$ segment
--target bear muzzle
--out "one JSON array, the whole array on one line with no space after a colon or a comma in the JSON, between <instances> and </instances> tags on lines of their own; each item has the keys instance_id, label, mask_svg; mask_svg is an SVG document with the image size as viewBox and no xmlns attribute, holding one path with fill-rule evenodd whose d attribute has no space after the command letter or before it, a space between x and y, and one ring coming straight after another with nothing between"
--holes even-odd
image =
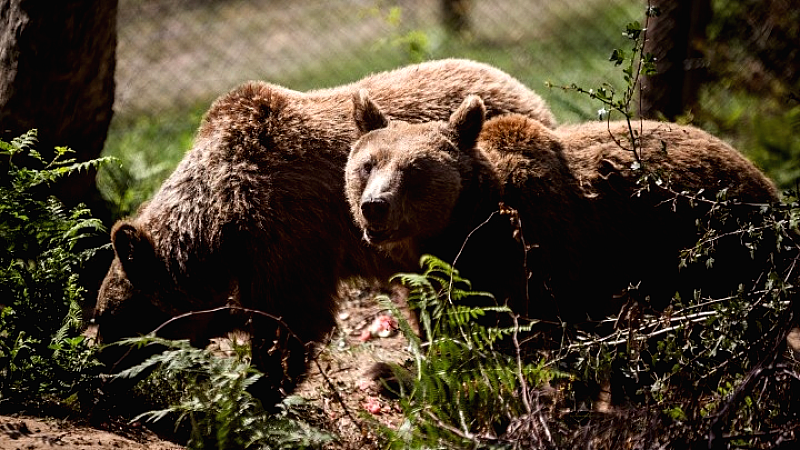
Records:
<instances>
[{"instance_id":1,"label":"bear muzzle","mask_svg":"<svg viewBox=\"0 0 800 450\"><path fill-rule=\"evenodd\" d=\"M392 215L392 208L390 199L383 197L369 197L361 201L360 208L362 219L362 227L364 240L371 244L376 245L387 242L397 240L398 226Z\"/></svg>"},{"instance_id":2,"label":"bear muzzle","mask_svg":"<svg viewBox=\"0 0 800 450\"><path fill-rule=\"evenodd\" d=\"M360 207L364 219L372 225L378 228L387 228L387 226L390 210L390 202L383 198L369 198L362 201Z\"/></svg>"}]
</instances>

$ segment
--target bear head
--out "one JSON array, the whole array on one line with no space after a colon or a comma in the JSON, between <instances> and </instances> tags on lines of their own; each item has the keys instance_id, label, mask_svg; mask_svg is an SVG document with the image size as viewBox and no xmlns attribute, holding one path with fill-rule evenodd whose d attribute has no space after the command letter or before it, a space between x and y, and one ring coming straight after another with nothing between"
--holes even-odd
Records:
<instances>
[{"instance_id":1,"label":"bear head","mask_svg":"<svg viewBox=\"0 0 800 450\"><path fill-rule=\"evenodd\" d=\"M175 287L166 265L157 255L150 234L134 221L123 220L115 224L111 232L112 245L115 253L115 257L100 288L94 316L88 334L99 343L113 343L124 337L132 337L153 331L172 317L176 312L164 307L167 302L180 297L180 293ZM136 362L121 363L121 359L128 353L128 348L121 346L108 346L103 348L100 358L110 368L121 368Z\"/></svg>"},{"instance_id":2,"label":"bear head","mask_svg":"<svg viewBox=\"0 0 800 450\"><path fill-rule=\"evenodd\" d=\"M363 233L363 238L373 245L389 250L404 246L414 249L416 240L438 235L450 224L463 190L475 173L475 161L482 159L476 145L486 114L482 100L476 96L468 96L446 122L410 123L388 119L375 102L371 100L364 89L354 94L354 119L360 138L352 145L345 171L346 193L353 218Z\"/></svg>"}]
</instances>

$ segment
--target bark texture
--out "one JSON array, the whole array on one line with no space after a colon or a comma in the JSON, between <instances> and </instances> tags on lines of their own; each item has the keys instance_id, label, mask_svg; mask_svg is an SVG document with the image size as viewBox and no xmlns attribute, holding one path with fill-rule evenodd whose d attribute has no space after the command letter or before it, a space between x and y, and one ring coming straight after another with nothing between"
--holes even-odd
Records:
<instances>
[{"instance_id":1,"label":"bark texture","mask_svg":"<svg viewBox=\"0 0 800 450\"><path fill-rule=\"evenodd\" d=\"M117 0L68 0L53 2L44 2L32 0L0 0L0 138L11 139L33 128L38 129L39 142L38 149L47 159L54 146L68 146L74 150L76 159L83 161L98 157L102 150L112 116L116 43L116 24ZM83 201L93 207L100 204L95 185L95 172L91 171L68 177L56 187L57 194L69 206Z\"/></svg>"}]
</instances>

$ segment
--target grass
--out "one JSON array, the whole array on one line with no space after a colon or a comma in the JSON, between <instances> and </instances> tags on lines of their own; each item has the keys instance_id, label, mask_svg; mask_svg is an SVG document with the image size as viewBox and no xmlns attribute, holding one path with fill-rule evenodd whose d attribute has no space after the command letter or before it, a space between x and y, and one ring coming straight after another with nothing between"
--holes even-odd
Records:
<instances>
[{"instance_id":1,"label":"grass","mask_svg":"<svg viewBox=\"0 0 800 450\"><path fill-rule=\"evenodd\" d=\"M702 111L698 115L697 120L710 132L724 137L769 175L780 188L797 190L800 179L800 105L738 92L732 95L729 91L707 87L702 90L700 99Z\"/></svg>"}]
</instances>

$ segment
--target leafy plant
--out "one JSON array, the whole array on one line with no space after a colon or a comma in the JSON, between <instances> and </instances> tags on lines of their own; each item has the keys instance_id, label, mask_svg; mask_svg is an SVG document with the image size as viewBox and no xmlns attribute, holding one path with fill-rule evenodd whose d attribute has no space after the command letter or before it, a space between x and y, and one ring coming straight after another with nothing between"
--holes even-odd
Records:
<instances>
[{"instance_id":1,"label":"leafy plant","mask_svg":"<svg viewBox=\"0 0 800 450\"><path fill-rule=\"evenodd\" d=\"M619 96L616 88L610 83L604 83L596 89L586 89L575 84L561 87L566 91L573 91L587 95L592 99L600 102L602 106L597 112L598 119L610 121L613 113L621 114L628 125L628 146L624 146L622 142L618 142L619 146L632 152L635 158L634 169L641 167L641 156L638 147L638 133L632 122L634 115L631 105L639 88L642 75L649 76L656 74L655 59L652 54L644 52L648 25L651 17L657 17L660 13L658 8L648 5L645 16L646 20L644 26L637 21L627 23L623 35L632 43L630 51L620 48L613 49L609 59L615 66L622 66L624 86ZM551 83L547 83L548 87L552 87Z\"/></svg>"},{"instance_id":2,"label":"leafy plant","mask_svg":"<svg viewBox=\"0 0 800 450\"><path fill-rule=\"evenodd\" d=\"M391 6L386 13L382 12L379 6L371 8L371 13L382 18L391 31L389 37L380 39L377 43L376 47L385 47L401 50L409 63L418 63L430 59L432 51L430 33L417 29L412 29L405 32L402 27L403 23L403 9L399 6Z\"/></svg>"},{"instance_id":3,"label":"leafy plant","mask_svg":"<svg viewBox=\"0 0 800 450\"><path fill-rule=\"evenodd\" d=\"M44 397L53 397L61 400L72 398L86 387L91 375L89 369L97 366L93 352L79 334L84 290L79 284L78 273L83 264L92 257L96 249L84 248L83 239L104 231L100 221L91 217L88 210L80 206L69 210L52 196L47 196L47 189L51 184L72 173L101 165L106 159L78 162L70 158L71 150L57 146L52 160L46 162L35 148L37 131L33 130L8 142L0 141L0 157L4 158L8 176L0 184L0 297L2 312L0 316L0 404L13 404L17 407L38 402ZM25 167L16 164L24 157L28 162Z\"/></svg>"},{"instance_id":4,"label":"leafy plant","mask_svg":"<svg viewBox=\"0 0 800 450\"><path fill-rule=\"evenodd\" d=\"M123 340L116 344L124 346L156 344L166 347L165 351L149 358L142 363L115 375L135 378L151 369L157 369L150 378L158 378L161 385L173 391L169 397L177 398L177 402L163 409L145 412L132 420L158 421L167 418L174 420L176 428L188 419L191 430L188 447L193 449L302 448L321 445L333 441L335 437L312 426L302 419L300 412L304 404L298 397L290 397L278 406L278 412L268 414L247 389L259 380L261 374L250 366L249 350L239 346L232 357L221 357L206 349L193 348L188 341L170 341L154 337L138 337Z\"/></svg>"},{"instance_id":5,"label":"leafy plant","mask_svg":"<svg viewBox=\"0 0 800 450\"><path fill-rule=\"evenodd\" d=\"M785 194L786 202L773 205L750 205L728 199L725 190L712 199L700 192L674 191L663 174L651 173L642 165L637 152L637 131L632 122L631 100L642 75L654 70L652 57L643 53L647 24L631 23L623 34L633 41L632 53L613 50L610 60L617 66L623 66L624 89L620 99L610 84L587 90L574 85L563 88L581 93L601 102L600 120L609 120L611 111L623 115L630 131L627 142L616 143L637 156L633 169L641 169L641 189L658 189L673 202L704 210L698 221L698 243L684 251L677 263L685 270L715 267L722 242L728 251L738 247L752 258L747 264L762 274L752 282L742 279L739 290L723 298L711 297L697 290L691 298L676 296L667 311L646 313L635 308L611 320L617 325L610 335L587 331L582 339L559 349L558 358L569 363L576 375L585 383L612 378L612 389L620 389L630 403L628 417L647 418L610 425L610 421L601 421L584 429L586 436L601 436L600 427L613 428L615 435L650 442L657 440L688 446L706 440L718 445L723 440L754 448L764 448L783 439L796 424L796 412L777 406L796 395L797 367L787 363L778 377L769 378L782 363L782 350L788 332L796 318L793 313L799 278L796 267L800 253L799 207L792 194ZM648 7L647 18L658 12Z\"/></svg>"},{"instance_id":6,"label":"leafy plant","mask_svg":"<svg viewBox=\"0 0 800 450\"><path fill-rule=\"evenodd\" d=\"M531 386L538 387L560 374L545 367L544 362L523 362L519 357L518 335L530 331L530 324L521 327L515 318L513 326L505 328L487 326L484 319L498 314L512 316L512 312L504 306L468 306L473 302L492 298L488 293L471 291L469 281L464 279L448 264L430 255L421 258L422 274L402 273L392 278L409 287L409 305L418 311L420 324L428 342L422 342L388 299L383 300L384 307L394 310L394 316L399 318L399 326L411 343L413 376L403 377L404 368L396 367L399 378L408 379L409 383L399 385L400 404L407 421L398 431L388 430L390 443L397 448L462 447L502 442L500 435L513 419L532 413L529 400Z\"/></svg>"}]
</instances>

